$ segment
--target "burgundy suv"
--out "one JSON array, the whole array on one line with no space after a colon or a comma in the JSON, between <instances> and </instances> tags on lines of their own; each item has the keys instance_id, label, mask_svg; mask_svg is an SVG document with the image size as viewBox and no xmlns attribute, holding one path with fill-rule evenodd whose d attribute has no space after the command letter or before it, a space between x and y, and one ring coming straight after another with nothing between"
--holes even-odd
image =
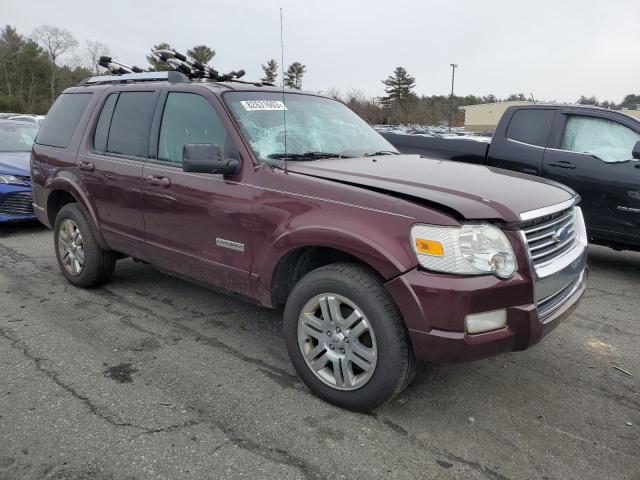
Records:
<instances>
[{"instance_id":1,"label":"burgundy suv","mask_svg":"<svg viewBox=\"0 0 640 480\"><path fill-rule=\"evenodd\" d=\"M320 397L344 408L367 411L380 405L407 386L418 364L425 361L461 361L525 349L538 341L572 311L586 288L586 238L584 221L574 192L556 183L488 167L402 155L342 103L322 96L253 84L193 81L176 72L95 77L65 91L51 107L32 151L33 205L40 220L54 230L55 252L63 275L74 285L91 288L109 280L117 259L131 256L173 273L244 295L268 307L284 307L284 339L292 362L303 381Z\"/></svg>"}]
</instances>

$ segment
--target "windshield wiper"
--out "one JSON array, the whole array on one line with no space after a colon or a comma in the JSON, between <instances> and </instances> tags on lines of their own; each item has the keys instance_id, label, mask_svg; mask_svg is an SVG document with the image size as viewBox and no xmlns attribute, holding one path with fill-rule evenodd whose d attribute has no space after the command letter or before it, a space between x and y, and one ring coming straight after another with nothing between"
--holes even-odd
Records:
<instances>
[{"instance_id":1,"label":"windshield wiper","mask_svg":"<svg viewBox=\"0 0 640 480\"><path fill-rule=\"evenodd\" d=\"M381 151L377 151L372 153L368 152L363 155L365 156L371 156L390 155L398 155L401 153L394 151L387 151L383 150Z\"/></svg>"},{"instance_id":2,"label":"windshield wiper","mask_svg":"<svg viewBox=\"0 0 640 480\"><path fill-rule=\"evenodd\" d=\"M294 153L280 153L272 154L268 155L269 158L276 159L284 159L298 161L307 161L319 159L332 158L338 158L342 155L338 153L311 151L300 154Z\"/></svg>"}]
</instances>

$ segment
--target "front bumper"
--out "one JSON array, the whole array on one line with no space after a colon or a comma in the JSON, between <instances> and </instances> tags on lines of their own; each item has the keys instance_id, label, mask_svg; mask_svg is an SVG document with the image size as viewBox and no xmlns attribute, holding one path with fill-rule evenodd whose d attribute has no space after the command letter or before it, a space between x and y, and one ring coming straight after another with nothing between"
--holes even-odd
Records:
<instances>
[{"instance_id":1,"label":"front bumper","mask_svg":"<svg viewBox=\"0 0 640 480\"><path fill-rule=\"evenodd\" d=\"M419 359L431 362L455 362L479 359L507 352L523 350L535 344L572 313L586 289L588 273L586 266L586 245L578 245L570 263L545 279L544 284L534 271L525 268L506 281L489 275L472 277L429 273L416 268L386 283L386 287L400 309L408 329L414 352ZM506 327L485 333L469 334L465 331L465 316L473 314L492 311L506 308L507 316ZM570 270L574 276L570 286L561 291L552 308L543 308L536 298L537 284L547 285L554 280L565 281Z\"/></svg>"},{"instance_id":2,"label":"front bumper","mask_svg":"<svg viewBox=\"0 0 640 480\"><path fill-rule=\"evenodd\" d=\"M36 217L32 205L31 186L1 184L0 187L0 223L9 222L34 220Z\"/></svg>"},{"instance_id":3,"label":"front bumper","mask_svg":"<svg viewBox=\"0 0 640 480\"><path fill-rule=\"evenodd\" d=\"M413 286L413 292L422 290L427 293L419 307L424 316L411 318L407 323L414 326L409 331L414 353L419 359L431 362L454 362L474 360L509 352L523 350L537 343L563 320L572 313L586 289L588 272L585 268L570 294L565 299L561 305L544 317L540 317L535 303L528 303L506 307L507 313L507 327L498 330L472 335L462 331L433 328L426 331L415 328L420 326L421 320L426 326L432 317L441 316L429 306L431 302L425 300L432 296L445 295L448 299L449 311L443 316L456 318L456 323L462 326L466 315L480 310L475 305L484 304L487 298L483 291L468 291L453 295L451 289L445 287L439 291L425 284L424 273L414 270L386 285L394 297L404 298L407 293L405 289L407 279ZM501 307L499 298L508 298L510 290L515 293L514 289L505 286L505 292L500 292L494 288L488 288L494 298L491 306L480 307L485 311L504 308L504 302Z\"/></svg>"}]
</instances>

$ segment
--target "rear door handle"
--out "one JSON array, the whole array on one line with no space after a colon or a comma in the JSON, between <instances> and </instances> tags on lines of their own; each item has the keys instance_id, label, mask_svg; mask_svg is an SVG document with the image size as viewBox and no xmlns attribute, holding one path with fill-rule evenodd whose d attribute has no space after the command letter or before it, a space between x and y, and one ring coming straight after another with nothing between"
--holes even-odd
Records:
<instances>
[{"instance_id":1,"label":"rear door handle","mask_svg":"<svg viewBox=\"0 0 640 480\"><path fill-rule=\"evenodd\" d=\"M148 183L153 186L159 186L165 188L169 188L171 184L170 179L167 177L153 175L149 175L145 177L145 181Z\"/></svg>"},{"instance_id":2,"label":"rear door handle","mask_svg":"<svg viewBox=\"0 0 640 480\"><path fill-rule=\"evenodd\" d=\"M574 169L577 167L574 163L566 161L559 161L555 162L550 162L548 165L550 166L569 169Z\"/></svg>"},{"instance_id":3,"label":"rear door handle","mask_svg":"<svg viewBox=\"0 0 640 480\"><path fill-rule=\"evenodd\" d=\"M79 163L79 167L81 170L88 171L90 172L95 170L95 165L91 162L86 161L82 161Z\"/></svg>"}]
</instances>

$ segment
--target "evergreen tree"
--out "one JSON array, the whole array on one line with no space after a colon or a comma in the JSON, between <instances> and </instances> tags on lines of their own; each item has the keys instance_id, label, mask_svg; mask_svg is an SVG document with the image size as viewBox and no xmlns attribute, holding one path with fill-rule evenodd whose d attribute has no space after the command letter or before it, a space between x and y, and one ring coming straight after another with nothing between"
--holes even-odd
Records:
<instances>
[{"instance_id":1,"label":"evergreen tree","mask_svg":"<svg viewBox=\"0 0 640 480\"><path fill-rule=\"evenodd\" d=\"M577 103L583 105L590 105L597 106L600 104L595 96L593 96L589 98L583 95L578 99Z\"/></svg>"},{"instance_id":2,"label":"evergreen tree","mask_svg":"<svg viewBox=\"0 0 640 480\"><path fill-rule=\"evenodd\" d=\"M525 101L527 100L524 94L523 93L520 93L516 94L512 94L507 97L506 101Z\"/></svg>"},{"instance_id":3,"label":"evergreen tree","mask_svg":"<svg viewBox=\"0 0 640 480\"><path fill-rule=\"evenodd\" d=\"M382 104L387 106L393 103L403 103L415 96L413 89L415 86L415 78L409 75L404 67L399 66L394 69L393 75L382 81L385 86L385 90L386 96L379 98Z\"/></svg>"},{"instance_id":4,"label":"evergreen tree","mask_svg":"<svg viewBox=\"0 0 640 480\"><path fill-rule=\"evenodd\" d=\"M306 72L306 66L298 62L293 62L288 68L285 74L284 85L290 88L300 90L302 86L302 78Z\"/></svg>"},{"instance_id":5,"label":"evergreen tree","mask_svg":"<svg viewBox=\"0 0 640 480\"><path fill-rule=\"evenodd\" d=\"M191 60L199 62L205 65L209 63L216 53L215 50L205 45L198 45L186 51L187 55Z\"/></svg>"},{"instance_id":6,"label":"evergreen tree","mask_svg":"<svg viewBox=\"0 0 640 480\"><path fill-rule=\"evenodd\" d=\"M624 98L620 106L623 108L627 108L632 109L640 108L640 107L637 106L640 105L640 94L629 94L624 97Z\"/></svg>"},{"instance_id":7,"label":"evergreen tree","mask_svg":"<svg viewBox=\"0 0 640 480\"><path fill-rule=\"evenodd\" d=\"M261 65L264 72L264 77L260 80L263 82L274 84L277 77L277 73L278 65L275 59L270 59L266 65Z\"/></svg>"},{"instance_id":8,"label":"evergreen tree","mask_svg":"<svg viewBox=\"0 0 640 480\"><path fill-rule=\"evenodd\" d=\"M168 43L162 42L152 47L150 54L146 56L146 58L150 66L149 71L165 71L170 70L169 64L161 59L157 53L158 50L163 50L172 49Z\"/></svg>"}]
</instances>

